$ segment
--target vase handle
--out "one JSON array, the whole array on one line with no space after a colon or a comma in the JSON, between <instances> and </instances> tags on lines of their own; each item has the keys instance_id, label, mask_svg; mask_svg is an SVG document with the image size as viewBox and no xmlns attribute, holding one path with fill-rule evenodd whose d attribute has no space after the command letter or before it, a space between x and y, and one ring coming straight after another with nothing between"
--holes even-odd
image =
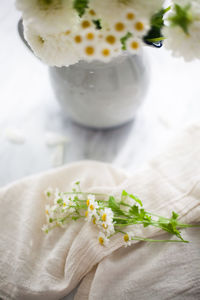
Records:
<instances>
[{"instance_id":1,"label":"vase handle","mask_svg":"<svg viewBox=\"0 0 200 300\"><path fill-rule=\"evenodd\" d=\"M18 32L21 39L28 49L33 53L32 49L31 48L26 40L24 36L24 29L22 17L18 22L17 29L18 27Z\"/></svg>"}]
</instances>

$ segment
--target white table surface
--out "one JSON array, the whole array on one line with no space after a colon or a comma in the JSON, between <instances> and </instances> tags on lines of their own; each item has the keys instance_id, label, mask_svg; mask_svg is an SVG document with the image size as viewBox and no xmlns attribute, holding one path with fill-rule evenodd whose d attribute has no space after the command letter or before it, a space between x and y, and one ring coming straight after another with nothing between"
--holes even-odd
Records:
<instances>
[{"instance_id":1,"label":"white table surface","mask_svg":"<svg viewBox=\"0 0 200 300\"><path fill-rule=\"evenodd\" d=\"M14 0L7 0L0 3L0 125L0 187L25 176L52 168L52 155L55 149L46 147L44 140L45 132L51 131L63 134L69 137L70 141L65 148L64 163L87 159L93 159L112 163L130 172L134 171L150 158L158 153L177 132L188 123L200 120L200 62L185 63L182 59L171 58L169 51L147 48L151 69L151 82L148 94L134 122L120 128L106 131L85 129L73 123L63 116L59 106L52 92L48 76L48 68L33 56L25 47L18 36L17 29L17 23L21 14L15 10ZM11 143L4 137L5 128L18 128L23 130L27 138L25 143L21 145Z\"/></svg>"}]
</instances>

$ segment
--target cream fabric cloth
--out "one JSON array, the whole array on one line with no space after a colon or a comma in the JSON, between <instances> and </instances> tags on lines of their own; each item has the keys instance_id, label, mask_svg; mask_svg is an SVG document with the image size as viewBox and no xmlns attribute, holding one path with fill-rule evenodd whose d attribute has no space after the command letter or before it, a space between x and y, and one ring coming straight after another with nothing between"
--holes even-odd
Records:
<instances>
[{"instance_id":1,"label":"cream fabric cloth","mask_svg":"<svg viewBox=\"0 0 200 300\"><path fill-rule=\"evenodd\" d=\"M67 294L84 278L76 295L76 299L135 299L130 287L137 284L131 274L133 268L132 261L134 257L140 257L148 243L136 243L128 249L121 249L123 242L121 235L113 237L109 247L103 247L99 245L96 237L97 231L94 226L83 222L74 222L65 230L57 228L48 235L44 235L41 231L41 227L45 222L44 208L45 202L43 191L49 186L58 187L62 190L69 190L71 181L81 179L83 191L105 192L119 194L124 187L128 192L136 194L143 200L146 209L168 216L174 210L181 215L181 222L198 222L200 218L200 125L194 125L184 131L164 153L152 161L142 170L131 176L107 164L88 161L72 164L60 169L22 180L0 190L0 297L4 299L58 299ZM139 235L148 237L160 234L160 230L149 228L144 229L138 228L134 231ZM111 280L117 270L122 270L116 282ZM163 259L166 248L169 252L175 245L165 245L163 252ZM151 279L151 273L143 273L140 269L141 274L146 275L146 279ZM152 256L146 258L145 263L151 264ZM177 251L184 249L182 245L177 246ZM152 245L152 250L156 251L156 245ZM140 252L137 248L143 247ZM129 276L126 281L127 271ZM104 288L108 290L107 295Z\"/></svg>"}]
</instances>

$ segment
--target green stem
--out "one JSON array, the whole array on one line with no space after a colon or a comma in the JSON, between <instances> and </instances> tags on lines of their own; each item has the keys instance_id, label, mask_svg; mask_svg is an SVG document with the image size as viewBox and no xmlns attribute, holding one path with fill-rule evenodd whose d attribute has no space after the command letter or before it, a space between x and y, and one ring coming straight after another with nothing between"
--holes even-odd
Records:
<instances>
[{"instance_id":1,"label":"green stem","mask_svg":"<svg viewBox=\"0 0 200 300\"><path fill-rule=\"evenodd\" d=\"M189 241L183 240L158 240L145 238L135 237L133 238L132 239L132 240L136 240L150 242L167 242L180 243L184 243L182 242L186 243L189 243Z\"/></svg>"}]
</instances>

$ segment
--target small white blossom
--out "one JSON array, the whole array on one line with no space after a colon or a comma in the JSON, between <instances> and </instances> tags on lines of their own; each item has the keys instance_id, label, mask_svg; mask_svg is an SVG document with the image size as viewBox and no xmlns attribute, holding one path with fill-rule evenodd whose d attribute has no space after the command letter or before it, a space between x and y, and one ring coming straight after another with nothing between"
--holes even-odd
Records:
<instances>
[{"instance_id":1,"label":"small white blossom","mask_svg":"<svg viewBox=\"0 0 200 300\"><path fill-rule=\"evenodd\" d=\"M130 246L132 244L132 240L134 237L134 236L133 232L127 232L124 236L124 243L125 247Z\"/></svg>"},{"instance_id":2,"label":"small white blossom","mask_svg":"<svg viewBox=\"0 0 200 300\"><path fill-rule=\"evenodd\" d=\"M45 223L42 227L42 231L46 233L48 233L49 229L48 225L46 224Z\"/></svg>"},{"instance_id":3,"label":"small white blossom","mask_svg":"<svg viewBox=\"0 0 200 300\"><path fill-rule=\"evenodd\" d=\"M38 31L42 33L56 34L63 31L66 31L68 27L73 27L77 25L79 21L77 12L73 8L73 0L53 0L49 1L43 0L16 0L16 7L22 12L23 18L31 27Z\"/></svg>"},{"instance_id":4,"label":"small white blossom","mask_svg":"<svg viewBox=\"0 0 200 300\"><path fill-rule=\"evenodd\" d=\"M73 181L71 185L73 193L74 192L81 192L80 184L80 180L77 180Z\"/></svg>"},{"instance_id":5,"label":"small white blossom","mask_svg":"<svg viewBox=\"0 0 200 300\"><path fill-rule=\"evenodd\" d=\"M175 2L180 5L184 9L188 3L190 6L188 9L188 13L191 19L188 23L186 27L187 27L187 32L183 30L181 26L177 24L175 25L168 22L168 26L165 26L163 30L163 34L166 38L164 44L167 49L171 50L173 55L176 57L182 56L186 61L190 61L196 59L200 59L200 0L187 1L189 0L176 0ZM173 16L174 10L169 16Z\"/></svg>"},{"instance_id":6,"label":"small white blossom","mask_svg":"<svg viewBox=\"0 0 200 300\"><path fill-rule=\"evenodd\" d=\"M95 199L95 196L93 195L88 195L86 203L88 207L88 209L86 213L87 220L90 221L93 219L97 220L98 218L97 210L99 207L98 203Z\"/></svg>"},{"instance_id":7,"label":"small white blossom","mask_svg":"<svg viewBox=\"0 0 200 300\"><path fill-rule=\"evenodd\" d=\"M113 212L110 208L106 208L100 211L100 219L97 223L99 227L100 228L102 229L103 228L104 233L108 236L112 235L115 232L114 227L113 219L114 215Z\"/></svg>"},{"instance_id":8,"label":"small white blossom","mask_svg":"<svg viewBox=\"0 0 200 300\"><path fill-rule=\"evenodd\" d=\"M107 246L109 242L109 240L103 232L100 232L98 238L99 243L102 245Z\"/></svg>"},{"instance_id":9,"label":"small white blossom","mask_svg":"<svg viewBox=\"0 0 200 300\"><path fill-rule=\"evenodd\" d=\"M53 188L52 187L48 187L44 192L44 194L47 200L48 199L49 200L53 198L54 194Z\"/></svg>"}]
</instances>

